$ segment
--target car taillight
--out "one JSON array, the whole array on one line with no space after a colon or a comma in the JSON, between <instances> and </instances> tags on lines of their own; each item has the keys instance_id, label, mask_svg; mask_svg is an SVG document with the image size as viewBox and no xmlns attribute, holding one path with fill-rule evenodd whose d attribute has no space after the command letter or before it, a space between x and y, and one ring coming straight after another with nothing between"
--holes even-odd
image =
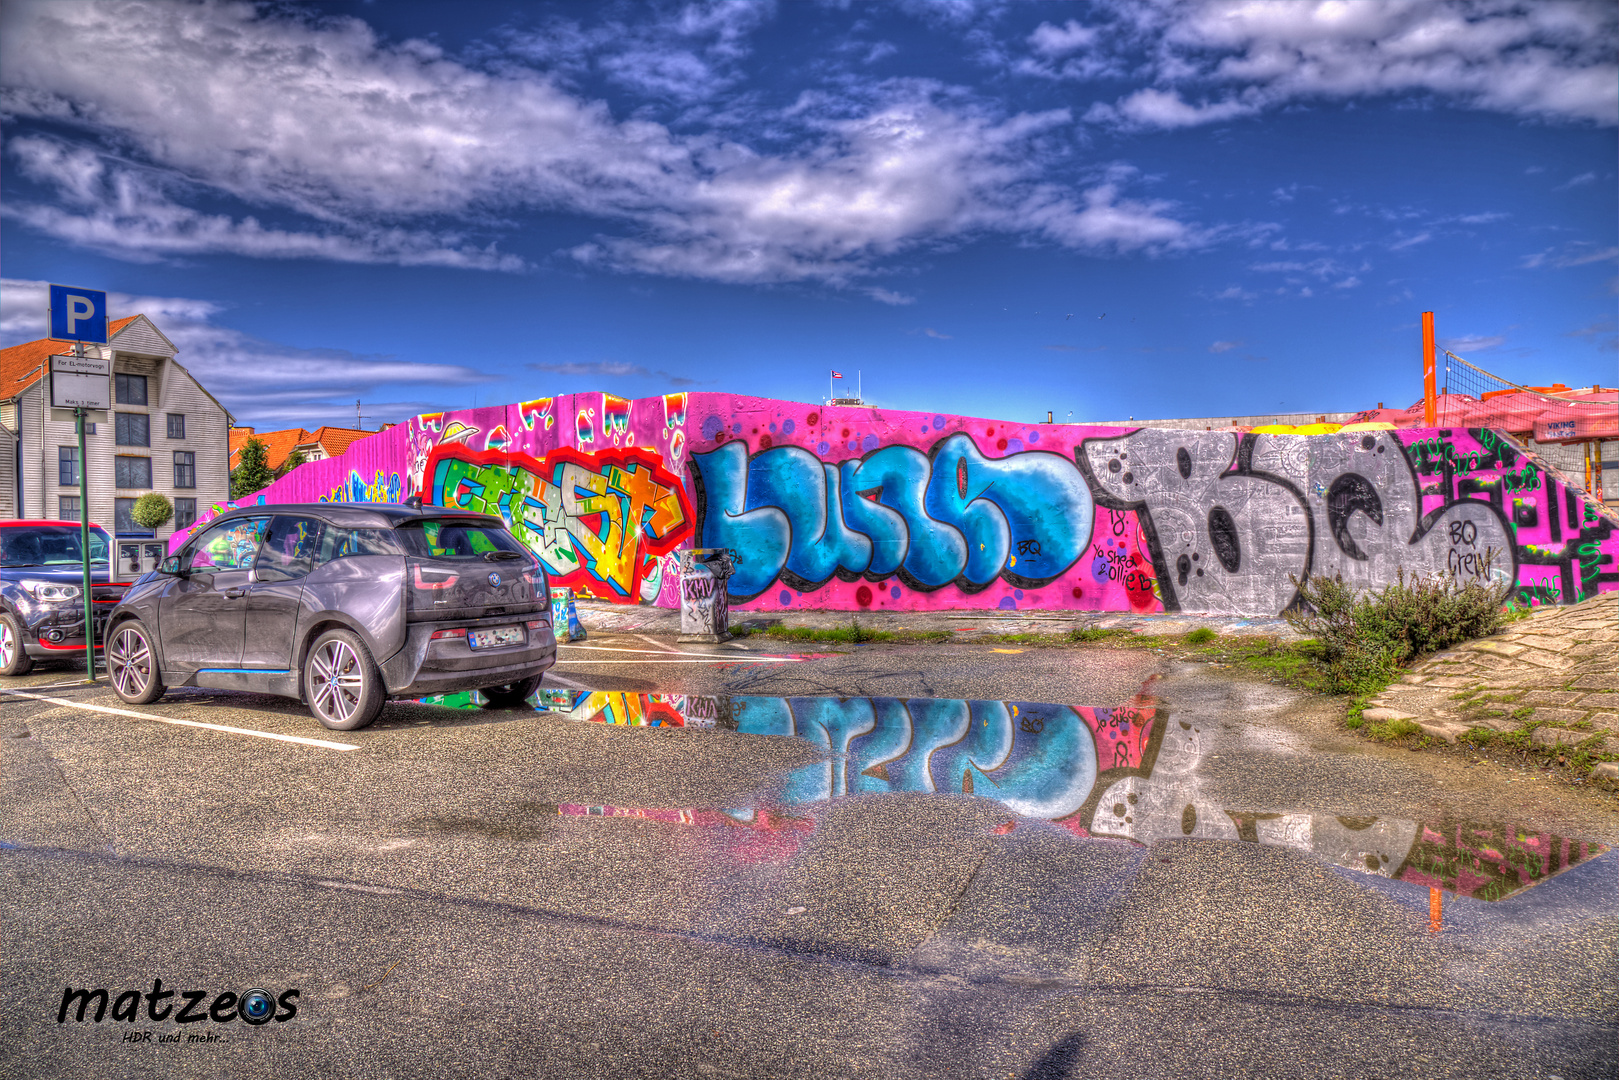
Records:
<instances>
[{"instance_id":1,"label":"car taillight","mask_svg":"<svg viewBox=\"0 0 1619 1080\"><path fill-rule=\"evenodd\" d=\"M430 641L434 640L458 638L466 638L468 631L464 628L455 628L451 629L443 629L433 632L430 636Z\"/></svg>"},{"instance_id":2,"label":"car taillight","mask_svg":"<svg viewBox=\"0 0 1619 1080\"><path fill-rule=\"evenodd\" d=\"M427 572L429 576L424 575L423 569L419 565L414 567L413 584L415 588L425 590L440 590L452 587L458 580L459 575L452 572L444 573L431 571Z\"/></svg>"},{"instance_id":3,"label":"car taillight","mask_svg":"<svg viewBox=\"0 0 1619 1080\"><path fill-rule=\"evenodd\" d=\"M527 622L526 625L529 630L537 630L543 628L547 625L546 620L542 619L537 620L532 620Z\"/></svg>"}]
</instances>

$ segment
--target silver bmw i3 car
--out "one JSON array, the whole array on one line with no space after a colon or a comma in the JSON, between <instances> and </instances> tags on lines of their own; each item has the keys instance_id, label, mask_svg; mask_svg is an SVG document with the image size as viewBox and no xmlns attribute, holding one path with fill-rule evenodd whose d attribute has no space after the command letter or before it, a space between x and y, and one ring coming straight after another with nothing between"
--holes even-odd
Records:
<instances>
[{"instance_id":1,"label":"silver bmw i3 car","mask_svg":"<svg viewBox=\"0 0 1619 1080\"><path fill-rule=\"evenodd\" d=\"M499 518L432 506L333 503L273 505L233 510L211 521L159 567L133 583L108 617L104 640L109 679L120 699L133 704L151 703L172 686L198 686L271 693L305 701L321 724L334 730L355 730L373 722L386 700L476 689L493 705L516 705L533 693L556 658L546 572Z\"/></svg>"}]
</instances>

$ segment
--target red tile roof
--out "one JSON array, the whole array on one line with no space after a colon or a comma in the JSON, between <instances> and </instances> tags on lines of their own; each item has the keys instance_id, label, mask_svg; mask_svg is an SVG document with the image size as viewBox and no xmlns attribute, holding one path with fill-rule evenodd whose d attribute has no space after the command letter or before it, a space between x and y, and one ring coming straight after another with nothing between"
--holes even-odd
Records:
<instances>
[{"instance_id":1,"label":"red tile roof","mask_svg":"<svg viewBox=\"0 0 1619 1080\"><path fill-rule=\"evenodd\" d=\"M7 400L21 393L45 375L48 356L72 353L73 342L44 338L0 350L0 400ZM108 325L109 339L141 316L135 315L112 321Z\"/></svg>"},{"instance_id":2,"label":"red tile roof","mask_svg":"<svg viewBox=\"0 0 1619 1080\"><path fill-rule=\"evenodd\" d=\"M287 429L271 432L254 433L245 428L232 428L230 432L230 467L234 468L238 463L238 453L250 438L256 438L267 446L267 466L272 472L279 470L297 447L318 444L332 457L342 454L352 442L377 432L328 426L323 426L312 431L301 428Z\"/></svg>"}]
</instances>

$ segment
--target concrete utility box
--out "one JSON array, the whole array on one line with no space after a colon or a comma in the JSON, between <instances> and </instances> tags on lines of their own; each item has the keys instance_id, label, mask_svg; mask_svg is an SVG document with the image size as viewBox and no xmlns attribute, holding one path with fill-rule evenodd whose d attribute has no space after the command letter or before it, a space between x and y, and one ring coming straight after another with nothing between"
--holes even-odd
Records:
<instances>
[{"instance_id":1,"label":"concrete utility box","mask_svg":"<svg viewBox=\"0 0 1619 1080\"><path fill-rule=\"evenodd\" d=\"M729 640L727 582L734 570L735 556L731 549L690 549L680 552L680 642L721 642Z\"/></svg>"}]
</instances>

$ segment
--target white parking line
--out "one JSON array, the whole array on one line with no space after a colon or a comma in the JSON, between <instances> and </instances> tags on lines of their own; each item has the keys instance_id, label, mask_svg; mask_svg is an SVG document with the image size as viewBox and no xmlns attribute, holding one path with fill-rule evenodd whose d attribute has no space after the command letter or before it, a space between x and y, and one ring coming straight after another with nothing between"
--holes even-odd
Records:
<instances>
[{"instance_id":1,"label":"white parking line","mask_svg":"<svg viewBox=\"0 0 1619 1080\"><path fill-rule=\"evenodd\" d=\"M635 634L633 636L654 646L657 651L664 652L677 653L678 651L667 645L642 634Z\"/></svg>"},{"instance_id":2,"label":"white parking line","mask_svg":"<svg viewBox=\"0 0 1619 1080\"><path fill-rule=\"evenodd\" d=\"M714 658L722 657L729 660L738 658L727 654L689 652L670 649L651 650L601 646L562 644L558 648L576 649L598 651L611 651L645 655L652 654Z\"/></svg>"},{"instance_id":3,"label":"white parking line","mask_svg":"<svg viewBox=\"0 0 1619 1080\"><path fill-rule=\"evenodd\" d=\"M552 682L560 685L565 688L583 691L591 690L591 688L554 674L554 672L548 671L545 678Z\"/></svg>"},{"instance_id":4,"label":"white parking line","mask_svg":"<svg viewBox=\"0 0 1619 1080\"><path fill-rule=\"evenodd\" d=\"M361 746L307 738L179 719L96 705L9 689L0 689L0 693L46 702L56 705L113 715L129 717L173 725L190 727L221 732L345 751L358 750Z\"/></svg>"},{"instance_id":5,"label":"white parking line","mask_svg":"<svg viewBox=\"0 0 1619 1080\"><path fill-rule=\"evenodd\" d=\"M687 659L673 660L648 659L644 660L598 660L586 658L574 659L558 659L557 664L621 665L634 664L657 664L746 663L785 663L802 662L800 657L755 657L733 656L714 656L707 654L681 654L688 656L707 656L702 660L691 660Z\"/></svg>"}]
</instances>

